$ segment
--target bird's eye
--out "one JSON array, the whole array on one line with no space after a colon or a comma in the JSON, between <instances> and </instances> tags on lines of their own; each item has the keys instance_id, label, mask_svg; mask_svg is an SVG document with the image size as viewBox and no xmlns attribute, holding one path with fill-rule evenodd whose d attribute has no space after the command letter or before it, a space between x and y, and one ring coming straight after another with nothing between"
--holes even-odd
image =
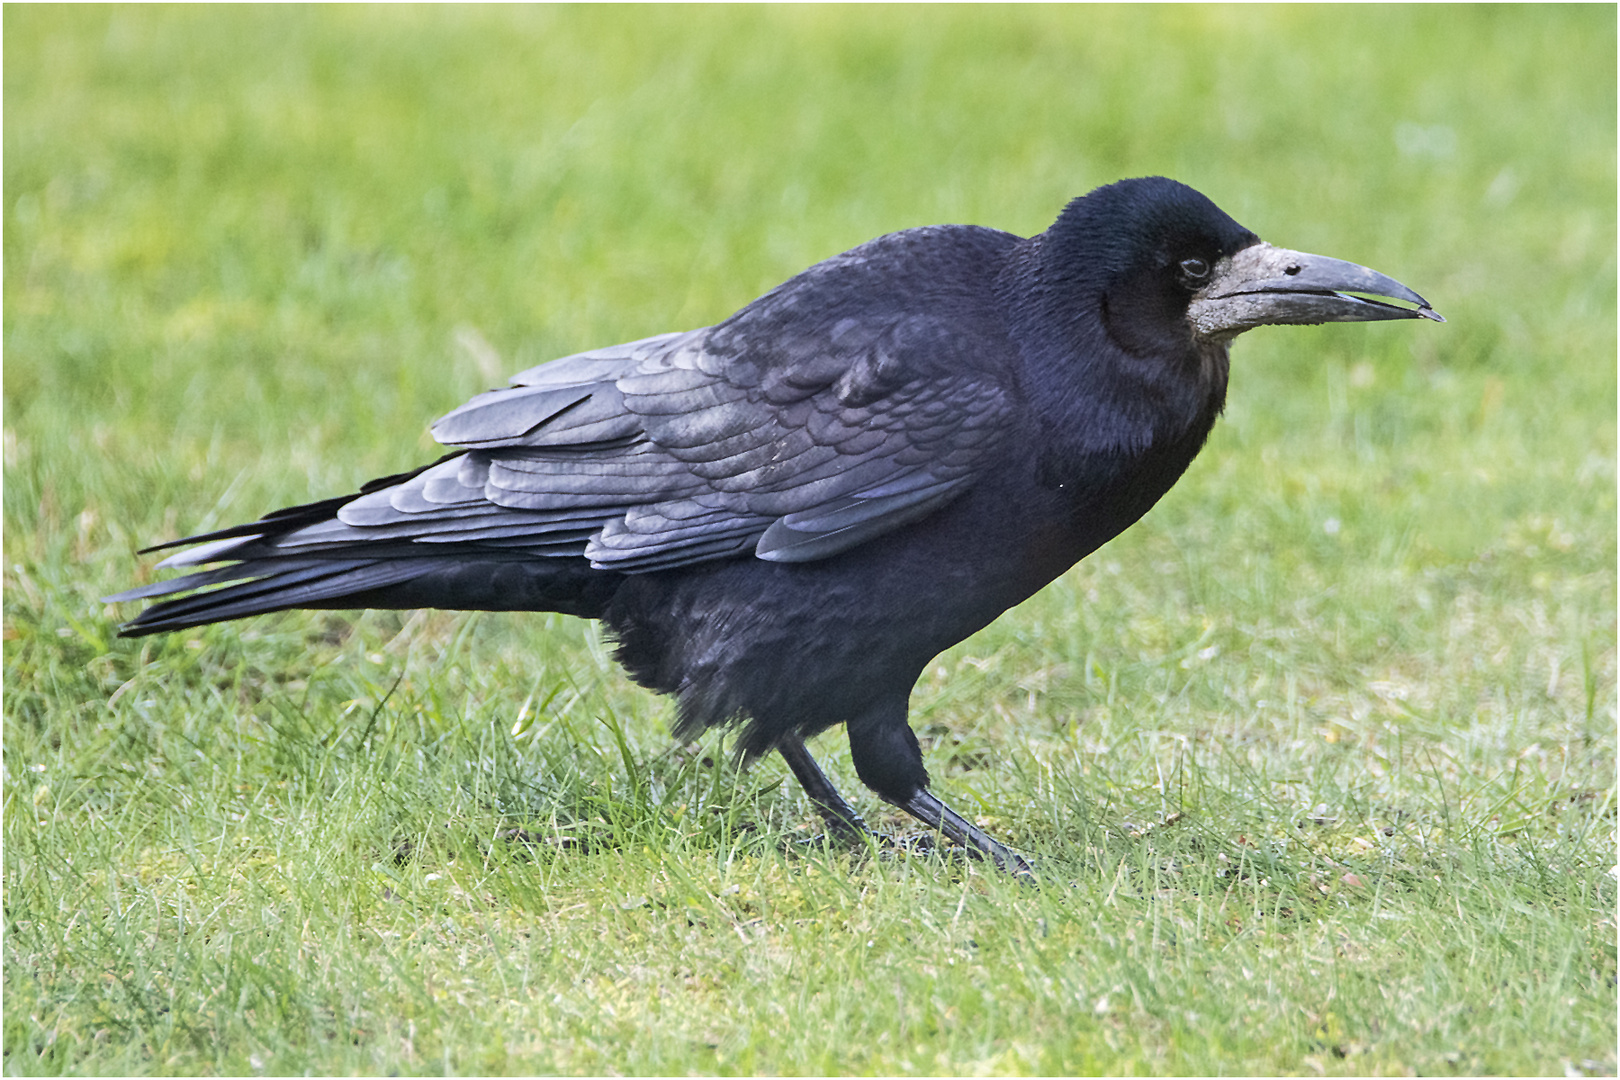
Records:
<instances>
[{"instance_id":1,"label":"bird's eye","mask_svg":"<svg viewBox=\"0 0 1620 1080\"><path fill-rule=\"evenodd\" d=\"M1198 258L1189 258L1181 261L1179 265L1182 272L1190 279L1201 280L1207 277L1210 271L1210 266L1205 260Z\"/></svg>"}]
</instances>

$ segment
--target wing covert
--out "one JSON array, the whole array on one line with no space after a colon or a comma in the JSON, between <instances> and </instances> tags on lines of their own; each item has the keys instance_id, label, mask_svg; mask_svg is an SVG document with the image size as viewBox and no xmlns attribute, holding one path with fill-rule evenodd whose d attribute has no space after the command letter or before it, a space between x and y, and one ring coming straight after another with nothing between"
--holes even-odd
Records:
<instances>
[{"instance_id":1,"label":"wing covert","mask_svg":"<svg viewBox=\"0 0 1620 1080\"><path fill-rule=\"evenodd\" d=\"M414 524L435 539L493 542L543 553L584 554L596 567L637 573L746 552L777 562L826 558L930 514L969 487L998 441L1009 405L1004 389L980 376L937 374L930 346L948 346L945 329L913 315L880 327L845 318L819 341L743 355L719 328L661 336L550 362L516 376L514 387L481 394L433 425L436 438L467 451L396 486L363 496L338 511L341 524L380 536L407 533Z\"/></svg>"}]
</instances>

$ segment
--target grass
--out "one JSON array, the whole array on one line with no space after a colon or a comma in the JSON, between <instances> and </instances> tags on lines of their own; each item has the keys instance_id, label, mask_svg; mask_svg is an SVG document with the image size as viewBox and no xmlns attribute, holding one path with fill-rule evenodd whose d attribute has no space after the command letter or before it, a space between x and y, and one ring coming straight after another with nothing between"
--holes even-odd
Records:
<instances>
[{"instance_id":1,"label":"grass","mask_svg":"<svg viewBox=\"0 0 1620 1080\"><path fill-rule=\"evenodd\" d=\"M1615 1060L1615 18L1613 8L21 8L5 10L4 1064L9 1073L1608 1073ZM1418 288L1451 323L1260 330L1237 344L1229 412L1189 476L1139 526L930 668L913 695L913 720L945 797L1040 860L1046 882L1035 889L926 851L846 852L809 844L815 818L777 761L737 774L720 739L672 746L669 707L626 683L590 626L557 616L293 613L159 639L120 640L99 598L151 573L140 545L241 520L428 460L427 421L516 370L568 351L711 322L810 263L890 229L953 220L1037 232L1071 196L1118 177L1158 172L1188 180L1271 241L1370 264ZM863 811L888 830L907 827L860 788L836 732L817 749Z\"/></svg>"}]
</instances>

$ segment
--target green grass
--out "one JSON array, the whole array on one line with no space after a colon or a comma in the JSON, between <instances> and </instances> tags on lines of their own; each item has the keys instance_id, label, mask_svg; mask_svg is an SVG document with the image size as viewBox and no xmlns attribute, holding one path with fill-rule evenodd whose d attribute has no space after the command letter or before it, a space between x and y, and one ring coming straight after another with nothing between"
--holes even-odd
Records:
<instances>
[{"instance_id":1,"label":"green grass","mask_svg":"<svg viewBox=\"0 0 1620 1080\"><path fill-rule=\"evenodd\" d=\"M1616 56L1614 8L11 8L4 11L5 1067L9 1073L563 1072L568 1073L1614 1073L1615 1055ZM944 797L1040 860L1044 884L1025 888L953 857L824 850L806 801L774 759L738 775L719 739L673 747L670 707L627 684L590 626L558 616L291 613L159 639L119 640L100 597L149 576L141 544L243 520L430 459L426 423L512 371L569 351L712 322L812 262L891 229L951 220L1035 232L1092 185L1150 172L1187 180L1272 242L1367 263L1422 291L1450 323L1259 330L1237 343L1229 413L1185 479L1139 526L933 666L913 694L913 719ZM839 732L816 747L852 799L884 829L909 830L857 784Z\"/></svg>"}]
</instances>

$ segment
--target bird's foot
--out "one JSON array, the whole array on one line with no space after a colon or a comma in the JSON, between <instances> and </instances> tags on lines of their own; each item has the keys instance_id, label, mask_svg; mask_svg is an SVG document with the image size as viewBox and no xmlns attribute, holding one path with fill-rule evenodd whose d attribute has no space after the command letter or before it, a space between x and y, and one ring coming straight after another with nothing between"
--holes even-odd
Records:
<instances>
[{"instance_id":1,"label":"bird's foot","mask_svg":"<svg viewBox=\"0 0 1620 1080\"><path fill-rule=\"evenodd\" d=\"M958 844L970 855L992 861L997 867L1021 879L1033 880L1036 875L1034 866L1019 854L987 834L934 796L925 788L919 788L909 799L892 801L899 807Z\"/></svg>"}]
</instances>

